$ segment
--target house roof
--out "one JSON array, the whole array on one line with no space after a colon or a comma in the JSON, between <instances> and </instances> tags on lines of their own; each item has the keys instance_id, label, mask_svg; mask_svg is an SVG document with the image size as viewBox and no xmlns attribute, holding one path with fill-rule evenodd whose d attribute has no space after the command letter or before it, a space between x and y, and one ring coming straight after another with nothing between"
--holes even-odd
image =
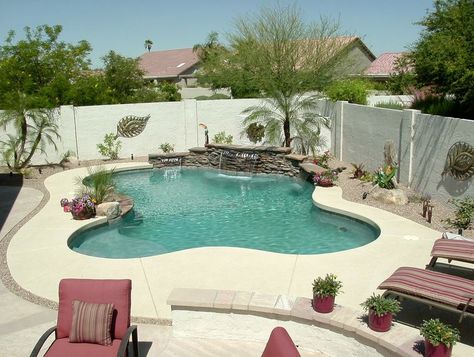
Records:
<instances>
[{"instance_id":1,"label":"house roof","mask_svg":"<svg viewBox=\"0 0 474 357\"><path fill-rule=\"evenodd\" d=\"M198 63L199 59L196 53L193 52L192 48L186 48L184 49L179 49L147 52L140 56L139 61L140 68L145 72L145 78L165 78L176 77Z\"/></svg>"},{"instance_id":2,"label":"house roof","mask_svg":"<svg viewBox=\"0 0 474 357\"><path fill-rule=\"evenodd\" d=\"M364 74L367 76L389 76L395 72L395 66L396 62L405 52L391 52L389 53L384 53L374 60L369 67L365 70Z\"/></svg>"}]
</instances>

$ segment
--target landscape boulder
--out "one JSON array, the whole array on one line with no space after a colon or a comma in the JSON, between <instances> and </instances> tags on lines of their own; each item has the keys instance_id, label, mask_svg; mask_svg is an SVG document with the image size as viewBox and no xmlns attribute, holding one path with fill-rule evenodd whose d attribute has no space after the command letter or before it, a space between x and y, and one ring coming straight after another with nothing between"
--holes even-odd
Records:
<instances>
[{"instance_id":1,"label":"landscape boulder","mask_svg":"<svg viewBox=\"0 0 474 357\"><path fill-rule=\"evenodd\" d=\"M113 219L119 217L121 214L121 210L119 202L104 202L96 206L96 215L99 216L107 216L107 219Z\"/></svg>"},{"instance_id":2,"label":"landscape boulder","mask_svg":"<svg viewBox=\"0 0 474 357\"><path fill-rule=\"evenodd\" d=\"M400 205L400 206L408 204L408 196L403 190L399 189L392 189L390 190L377 187L372 194L375 199L384 203L391 204Z\"/></svg>"}]
</instances>

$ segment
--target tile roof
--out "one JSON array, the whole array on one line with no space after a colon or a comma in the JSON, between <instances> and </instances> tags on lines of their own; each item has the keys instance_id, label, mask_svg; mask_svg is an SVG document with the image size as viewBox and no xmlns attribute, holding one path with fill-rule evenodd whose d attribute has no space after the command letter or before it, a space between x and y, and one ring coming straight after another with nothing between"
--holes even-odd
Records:
<instances>
[{"instance_id":1,"label":"tile roof","mask_svg":"<svg viewBox=\"0 0 474 357\"><path fill-rule=\"evenodd\" d=\"M147 52L140 56L139 61L140 68L145 72L145 78L157 78L155 77L163 78L176 77L198 63L199 61L197 54L193 52L192 48L186 48L184 49L179 49Z\"/></svg>"},{"instance_id":2,"label":"tile roof","mask_svg":"<svg viewBox=\"0 0 474 357\"><path fill-rule=\"evenodd\" d=\"M395 64L397 60L405 53L403 52L391 52L389 53L384 53L377 57L365 71L364 74L370 76L388 76L394 72L395 72Z\"/></svg>"}]
</instances>

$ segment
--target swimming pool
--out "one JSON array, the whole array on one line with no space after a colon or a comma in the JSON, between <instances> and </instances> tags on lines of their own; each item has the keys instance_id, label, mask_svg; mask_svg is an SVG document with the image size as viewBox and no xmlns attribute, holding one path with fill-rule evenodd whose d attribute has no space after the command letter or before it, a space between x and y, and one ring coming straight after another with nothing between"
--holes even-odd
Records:
<instances>
[{"instance_id":1,"label":"swimming pool","mask_svg":"<svg viewBox=\"0 0 474 357\"><path fill-rule=\"evenodd\" d=\"M133 198L135 203L134 210L117 223L103 225L85 230L72 237L69 241L70 248L83 254L111 258L134 258L168 253L192 248L218 246L249 248L287 254L316 254L340 251L362 246L375 240L380 232L378 228L356 219L322 210L314 206L311 197L314 188L311 184L298 179L273 175L244 176L226 172L196 168L172 168L121 172L114 176L119 191Z\"/></svg>"}]
</instances>

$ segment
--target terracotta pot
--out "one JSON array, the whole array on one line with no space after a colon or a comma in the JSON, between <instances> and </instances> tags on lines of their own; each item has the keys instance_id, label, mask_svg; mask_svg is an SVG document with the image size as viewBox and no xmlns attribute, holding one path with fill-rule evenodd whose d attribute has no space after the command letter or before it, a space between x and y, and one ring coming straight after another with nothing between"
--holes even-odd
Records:
<instances>
[{"instance_id":1,"label":"terracotta pot","mask_svg":"<svg viewBox=\"0 0 474 357\"><path fill-rule=\"evenodd\" d=\"M369 328L375 331L380 332L385 332L389 330L390 330L392 322L392 313L387 313L380 316L377 315L373 310L369 310L368 318L368 322Z\"/></svg>"},{"instance_id":2,"label":"terracotta pot","mask_svg":"<svg viewBox=\"0 0 474 357\"><path fill-rule=\"evenodd\" d=\"M324 297L318 296L313 296L313 302L312 300L314 310L321 313L328 313L332 312L334 308L335 296L328 296Z\"/></svg>"},{"instance_id":3,"label":"terracotta pot","mask_svg":"<svg viewBox=\"0 0 474 357\"><path fill-rule=\"evenodd\" d=\"M433 345L429 340L425 339L425 352L424 356L427 357L450 357L452 352L452 346L448 348L446 345L442 344L442 343L436 346Z\"/></svg>"}]
</instances>

